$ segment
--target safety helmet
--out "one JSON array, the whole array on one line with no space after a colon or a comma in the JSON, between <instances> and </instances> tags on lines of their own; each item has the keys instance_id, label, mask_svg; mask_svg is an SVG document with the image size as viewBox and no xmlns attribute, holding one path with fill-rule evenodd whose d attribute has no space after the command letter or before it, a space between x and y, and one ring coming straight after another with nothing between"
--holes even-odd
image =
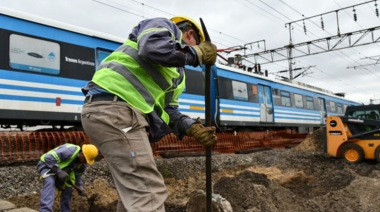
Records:
<instances>
[{"instance_id":1,"label":"safety helmet","mask_svg":"<svg viewBox=\"0 0 380 212\"><path fill-rule=\"evenodd\" d=\"M88 164L90 165L94 163L96 158L98 155L98 150L94 145L90 144L83 144L82 147L82 151L87 163Z\"/></svg>"},{"instance_id":2,"label":"safety helmet","mask_svg":"<svg viewBox=\"0 0 380 212\"><path fill-rule=\"evenodd\" d=\"M186 23L190 22L196 29L197 30L199 35L200 41L201 42L205 41L205 36L204 36L202 28L199 25L195 20L189 17L180 15L182 16L176 16L170 19L173 22L181 29L185 27L186 25ZM184 25L182 27L181 25L183 21Z\"/></svg>"}]
</instances>

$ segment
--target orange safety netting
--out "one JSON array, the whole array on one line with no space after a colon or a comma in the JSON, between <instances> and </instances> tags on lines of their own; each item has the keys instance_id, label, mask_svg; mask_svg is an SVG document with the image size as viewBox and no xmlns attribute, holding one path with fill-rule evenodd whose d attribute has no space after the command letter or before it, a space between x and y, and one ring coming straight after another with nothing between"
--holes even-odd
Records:
<instances>
[{"instance_id":1,"label":"orange safety netting","mask_svg":"<svg viewBox=\"0 0 380 212\"><path fill-rule=\"evenodd\" d=\"M79 145L86 143L90 143L89 139L83 131L54 131L44 132L0 132L0 162L3 163L29 161L38 160L42 154L64 143L71 143ZM303 134L298 134L293 131L285 130L280 131L256 132L231 132L217 133L218 139L217 143L212 148L212 152L225 153L236 153L243 150L265 147L283 147L287 145L297 144L307 135ZM151 145L154 156L159 157L161 153L174 152L178 154L185 153L204 152L204 147L199 144L191 137L186 137L180 140L173 134L169 134L160 141L152 144Z\"/></svg>"}]
</instances>

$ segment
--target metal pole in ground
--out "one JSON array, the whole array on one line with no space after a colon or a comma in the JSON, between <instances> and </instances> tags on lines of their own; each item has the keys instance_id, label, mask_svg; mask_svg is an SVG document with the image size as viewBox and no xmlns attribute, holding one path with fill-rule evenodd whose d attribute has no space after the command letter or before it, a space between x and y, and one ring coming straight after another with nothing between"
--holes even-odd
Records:
<instances>
[{"instance_id":1,"label":"metal pole in ground","mask_svg":"<svg viewBox=\"0 0 380 212\"><path fill-rule=\"evenodd\" d=\"M205 65L205 120L206 126L211 126L211 65ZM211 147L206 147L206 194L207 212L211 212L212 206L212 184L211 163ZM211 40L208 33L202 18L200 18L200 21L201 25L205 38L206 41L211 41Z\"/></svg>"}]
</instances>

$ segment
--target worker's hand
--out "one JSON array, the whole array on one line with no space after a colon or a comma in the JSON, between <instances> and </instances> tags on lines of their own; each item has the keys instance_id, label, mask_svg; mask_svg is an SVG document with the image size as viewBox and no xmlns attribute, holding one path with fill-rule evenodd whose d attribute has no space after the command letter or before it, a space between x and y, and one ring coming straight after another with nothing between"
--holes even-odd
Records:
<instances>
[{"instance_id":1,"label":"worker's hand","mask_svg":"<svg viewBox=\"0 0 380 212\"><path fill-rule=\"evenodd\" d=\"M79 187L78 194L81 196L87 196L87 194L84 188L83 187Z\"/></svg>"},{"instance_id":2,"label":"worker's hand","mask_svg":"<svg viewBox=\"0 0 380 212\"><path fill-rule=\"evenodd\" d=\"M214 65L216 61L217 53L217 48L215 45L208 41L203 41L205 42L201 42L199 45L193 46L192 47L196 52L198 57L199 65L205 64L208 65Z\"/></svg>"},{"instance_id":3,"label":"worker's hand","mask_svg":"<svg viewBox=\"0 0 380 212\"><path fill-rule=\"evenodd\" d=\"M67 172L64 171L60 171L62 172L59 172L58 177L60 180L65 181L69 176Z\"/></svg>"},{"instance_id":4,"label":"worker's hand","mask_svg":"<svg viewBox=\"0 0 380 212\"><path fill-rule=\"evenodd\" d=\"M206 147L213 145L217 140L217 138L215 134L215 127L207 127L203 126L201 121L199 117L196 122L191 125L190 127L186 132L188 136L193 136L197 142Z\"/></svg>"}]
</instances>

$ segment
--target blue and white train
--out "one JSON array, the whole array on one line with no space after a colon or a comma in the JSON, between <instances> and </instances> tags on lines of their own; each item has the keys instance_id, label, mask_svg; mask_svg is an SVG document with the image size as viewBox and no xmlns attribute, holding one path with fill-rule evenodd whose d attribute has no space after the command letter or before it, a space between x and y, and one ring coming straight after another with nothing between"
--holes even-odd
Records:
<instances>
[{"instance_id":1,"label":"blue and white train","mask_svg":"<svg viewBox=\"0 0 380 212\"><path fill-rule=\"evenodd\" d=\"M358 102L350 101L325 90L301 83L297 82L288 82L280 80L271 79L265 76L224 65L218 64L212 67L213 80L212 84L212 110L214 124L220 129L230 129L243 131L247 131L280 128L284 129L289 128L305 133L313 131L317 128L325 125L325 118L329 115L343 115L348 105L359 105ZM204 98L203 93L204 89L197 83L192 83L203 77L203 73L201 69L194 69L188 68L186 90L180 100L181 104L180 109L194 117L204 117Z\"/></svg>"},{"instance_id":2,"label":"blue and white train","mask_svg":"<svg viewBox=\"0 0 380 212\"><path fill-rule=\"evenodd\" d=\"M68 126L81 127L80 116L84 98L81 89L92 76L100 62L122 43L124 39L31 15L0 7L0 123L2 128L29 126ZM259 130L273 128L313 129L324 125L324 118L328 115L343 115L346 105L356 105L360 103L345 99L324 91L301 85L268 78L264 76L223 65L218 64L212 67L213 80L211 84L211 89L213 124L222 130ZM201 67L186 67L186 90L180 97L180 111L194 118L205 118L204 87L204 72Z\"/></svg>"}]
</instances>

